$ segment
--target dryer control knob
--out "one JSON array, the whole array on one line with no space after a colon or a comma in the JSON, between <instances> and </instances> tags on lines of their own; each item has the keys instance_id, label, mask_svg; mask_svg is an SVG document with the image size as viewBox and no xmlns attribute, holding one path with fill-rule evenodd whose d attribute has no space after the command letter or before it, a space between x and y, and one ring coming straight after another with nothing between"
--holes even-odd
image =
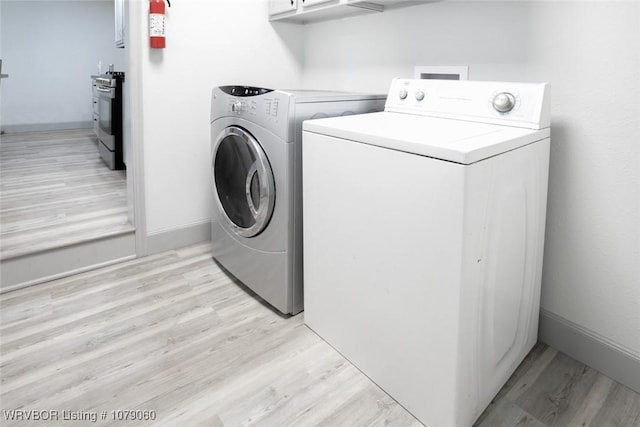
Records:
<instances>
[{"instance_id":1,"label":"dryer control knob","mask_svg":"<svg viewBox=\"0 0 640 427\"><path fill-rule=\"evenodd\" d=\"M425 98L425 94L424 91L419 91L415 93L415 97L417 101L421 101Z\"/></svg>"},{"instance_id":2,"label":"dryer control knob","mask_svg":"<svg viewBox=\"0 0 640 427\"><path fill-rule=\"evenodd\" d=\"M399 98L402 100L406 99L408 95L408 94L407 90L403 89L399 91Z\"/></svg>"},{"instance_id":3,"label":"dryer control knob","mask_svg":"<svg viewBox=\"0 0 640 427\"><path fill-rule=\"evenodd\" d=\"M240 113L247 110L246 104L240 101L232 103L231 106L231 111L236 113Z\"/></svg>"},{"instance_id":4,"label":"dryer control knob","mask_svg":"<svg viewBox=\"0 0 640 427\"><path fill-rule=\"evenodd\" d=\"M492 104L495 110L503 113L511 111L515 105L515 97L511 93L507 92L502 92L496 95L495 95L493 99Z\"/></svg>"}]
</instances>

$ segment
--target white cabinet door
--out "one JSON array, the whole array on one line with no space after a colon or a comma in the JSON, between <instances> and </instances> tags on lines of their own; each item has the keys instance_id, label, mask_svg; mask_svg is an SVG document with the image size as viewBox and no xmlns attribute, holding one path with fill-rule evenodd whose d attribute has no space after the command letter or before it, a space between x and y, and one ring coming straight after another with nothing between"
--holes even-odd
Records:
<instances>
[{"instance_id":1,"label":"white cabinet door","mask_svg":"<svg viewBox=\"0 0 640 427\"><path fill-rule=\"evenodd\" d=\"M313 6L318 4L327 3L333 2L336 3L336 0L298 0L301 1L302 5L306 7L307 6Z\"/></svg>"},{"instance_id":2,"label":"white cabinet door","mask_svg":"<svg viewBox=\"0 0 640 427\"><path fill-rule=\"evenodd\" d=\"M363 4L368 7L371 4L384 7L385 8L395 8L430 3L432 3L437 0L346 0L346 3L352 5L356 5L359 3Z\"/></svg>"},{"instance_id":3,"label":"white cabinet door","mask_svg":"<svg viewBox=\"0 0 640 427\"><path fill-rule=\"evenodd\" d=\"M292 11L295 11L297 7L297 0L269 0L269 16Z\"/></svg>"}]
</instances>

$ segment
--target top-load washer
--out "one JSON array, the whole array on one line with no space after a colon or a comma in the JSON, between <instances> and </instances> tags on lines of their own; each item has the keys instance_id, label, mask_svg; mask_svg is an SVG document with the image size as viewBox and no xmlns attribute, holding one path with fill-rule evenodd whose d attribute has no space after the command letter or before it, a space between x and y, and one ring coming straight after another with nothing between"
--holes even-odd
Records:
<instances>
[{"instance_id":1,"label":"top-load washer","mask_svg":"<svg viewBox=\"0 0 640 427\"><path fill-rule=\"evenodd\" d=\"M545 222L549 150L549 87L545 84L397 79L392 82L384 112L304 122L303 147L305 323L427 426L470 427L536 342Z\"/></svg>"},{"instance_id":2,"label":"top-load washer","mask_svg":"<svg viewBox=\"0 0 640 427\"><path fill-rule=\"evenodd\" d=\"M211 158L213 193L212 224L212 255L229 272L270 304L283 313L295 314L303 310L302 263L301 138L303 119L338 116L383 110L386 96L324 91L287 91L244 86L222 86L213 89L211 107Z\"/></svg>"}]
</instances>

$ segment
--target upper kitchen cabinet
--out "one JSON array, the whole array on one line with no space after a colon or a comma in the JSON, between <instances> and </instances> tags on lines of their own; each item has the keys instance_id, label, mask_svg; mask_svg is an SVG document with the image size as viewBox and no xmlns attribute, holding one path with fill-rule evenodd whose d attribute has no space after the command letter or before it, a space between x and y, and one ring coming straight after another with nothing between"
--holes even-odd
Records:
<instances>
[{"instance_id":1,"label":"upper kitchen cabinet","mask_svg":"<svg viewBox=\"0 0 640 427\"><path fill-rule=\"evenodd\" d=\"M269 0L269 19L272 21L280 21L300 23L304 23L345 17L358 14L381 12L388 9L432 2L437 0Z\"/></svg>"},{"instance_id":2,"label":"upper kitchen cabinet","mask_svg":"<svg viewBox=\"0 0 640 427\"><path fill-rule=\"evenodd\" d=\"M269 0L269 19L272 21L284 21L289 22L302 23L339 18L356 14L372 10L368 9L362 9L359 5L348 0ZM373 11L382 11L383 7L378 7Z\"/></svg>"},{"instance_id":3,"label":"upper kitchen cabinet","mask_svg":"<svg viewBox=\"0 0 640 427\"><path fill-rule=\"evenodd\" d=\"M347 0L347 3L352 5L363 4L373 4L384 7L384 9L392 9L398 7L404 7L414 5L436 2L437 1L444 1L442 0Z\"/></svg>"},{"instance_id":4,"label":"upper kitchen cabinet","mask_svg":"<svg viewBox=\"0 0 640 427\"><path fill-rule=\"evenodd\" d=\"M114 0L115 16L115 41L116 47L123 48L125 47L125 0Z\"/></svg>"},{"instance_id":5,"label":"upper kitchen cabinet","mask_svg":"<svg viewBox=\"0 0 640 427\"><path fill-rule=\"evenodd\" d=\"M335 4L339 4L341 0L269 0L269 12L270 16L279 15L285 13L295 13L298 7L302 10L313 8L313 6L320 4L326 4L330 3Z\"/></svg>"},{"instance_id":6,"label":"upper kitchen cabinet","mask_svg":"<svg viewBox=\"0 0 640 427\"><path fill-rule=\"evenodd\" d=\"M297 7L297 0L269 0L269 13L270 17L290 12L295 12Z\"/></svg>"}]
</instances>

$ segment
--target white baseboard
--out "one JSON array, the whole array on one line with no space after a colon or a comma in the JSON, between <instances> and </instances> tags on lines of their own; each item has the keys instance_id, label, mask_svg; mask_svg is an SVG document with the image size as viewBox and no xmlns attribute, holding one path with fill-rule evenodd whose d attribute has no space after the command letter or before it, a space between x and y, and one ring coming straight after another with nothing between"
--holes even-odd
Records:
<instances>
[{"instance_id":1,"label":"white baseboard","mask_svg":"<svg viewBox=\"0 0 640 427\"><path fill-rule=\"evenodd\" d=\"M605 338L551 312L541 309L540 313L539 334L539 340L583 363L635 391L640 393L640 357L628 350L612 343Z\"/></svg>"},{"instance_id":2,"label":"white baseboard","mask_svg":"<svg viewBox=\"0 0 640 427\"><path fill-rule=\"evenodd\" d=\"M187 246L206 241L211 239L211 224L210 219L202 222L197 223L183 227L155 232L147 235L146 248L146 255L150 255Z\"/></svg>"},{"instance_id":3,"label":"white baseboard","mask_svg":"<svg viewBox=\"0 0 640 427\"><path fill-rule=\"evenodd\" d=\"M87 271L135 258L135 232L131 232L67 246L0 261L0 293L6 292Z\"/></svg>"},{"instance_id":4,"label":"white baseboard","mask_svg":"<svg viewBox=\"0 0 640 427\"><path fill-rule=\"evenodd\" d=\"M46 131L63 130L72 129L90 129L94 126L92 121L82 121L78 122L48 123L20 124L2 124L2 131L6 133L15 133L25 132Z\"/></svg>"}]
</instances>

